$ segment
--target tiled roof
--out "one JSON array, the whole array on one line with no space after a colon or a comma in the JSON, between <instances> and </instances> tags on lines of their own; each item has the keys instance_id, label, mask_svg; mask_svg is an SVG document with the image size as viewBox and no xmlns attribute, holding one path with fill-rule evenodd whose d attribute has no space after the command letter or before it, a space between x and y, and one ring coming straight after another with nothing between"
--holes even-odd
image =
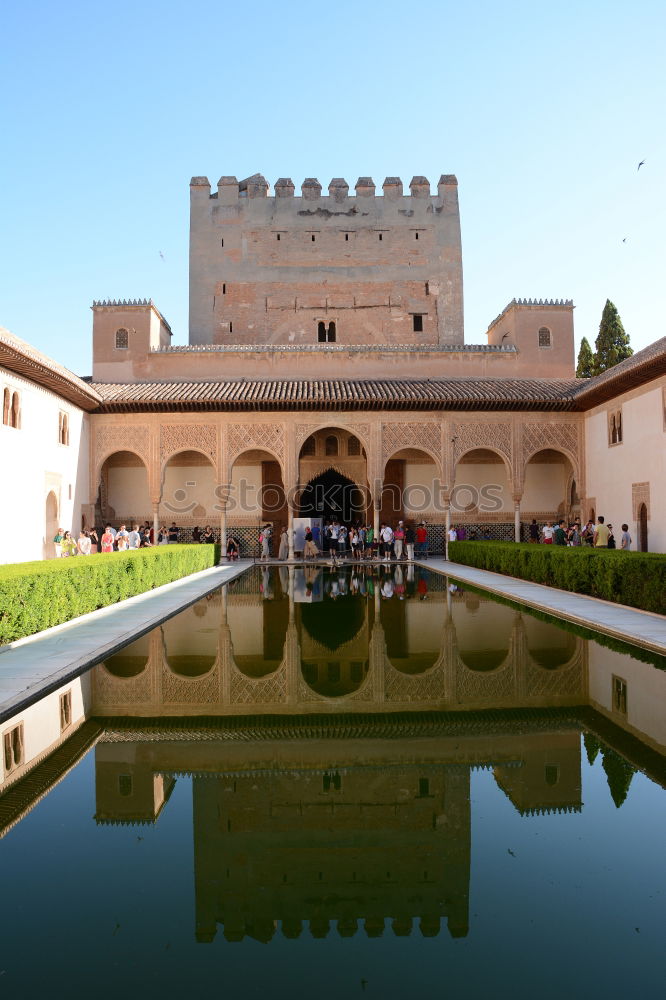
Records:
<instances>
[{"instance_id":1,"label":"tiled roof","mask_svg":"<svg viewBox=\"0 0 666 1000\"><path fill-rule=\"evenodd\" d=\"M96 408L100 401L100 397L92 387L73 373L4 328L0 326L0 365L25 378L41 385L81 408L90 411Z\"/></svg>"},{"instance_id":2,"label":"tiled roof","mask_svg":"<svg viewBox=\"0 0 666 1000\"><path fill-rule=\"evenodd\" d=\"M579 409L588 409L635 387L645 383L666 373L666 337L662 337L646 348L636 353L629 358L599 375L578 381L579 388L576 392L576 401Z\"/></svg>"},{"instance_id":3,"label":"tiled roof","mask_svg":"<svg viewBox=\"0 0 666 1000\"><path fill-rule=\"evenodd\" d=\"M92 387L102 399L101 412L188 410L231 411L321 410L545 410L575 410L575 390L581 383L577 380L517 379L458 377L445 379L329 379L277 380L239 379L224 381L203 381L124 383L93 383Z\"/></svg>"}]
</instances>

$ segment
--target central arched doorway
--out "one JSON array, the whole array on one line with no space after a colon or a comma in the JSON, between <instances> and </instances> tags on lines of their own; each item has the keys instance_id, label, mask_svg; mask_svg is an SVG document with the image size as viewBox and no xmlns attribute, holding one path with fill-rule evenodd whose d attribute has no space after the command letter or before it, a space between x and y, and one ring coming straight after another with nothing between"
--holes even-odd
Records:
<instances>
[{"instance_id":1,"label":"central arched doorway","mask_svg":"<svg viewBox=\"0 0 666 1000\"><path fill-rule=\"evenodd\" d=\"M648 552L648 520L647 507L645 503L641 503L638 512L638 537L639 543L638 550L642 552Z\"/></svg>"},{"instance_id":2,"label":"central arched doorway","mask_svg":"<svg viewBox=\"0 0 666 1000\"><path fill-rule=\"evenodd\" d=\"M358 521L365 522L366 514L365 499L362 492L354 482L336 470L331 468L312 479L303 489L300 500L300 517L320 517L327 521L336 520L341 523L348 524Z\"/></svg>"}]
</instances>

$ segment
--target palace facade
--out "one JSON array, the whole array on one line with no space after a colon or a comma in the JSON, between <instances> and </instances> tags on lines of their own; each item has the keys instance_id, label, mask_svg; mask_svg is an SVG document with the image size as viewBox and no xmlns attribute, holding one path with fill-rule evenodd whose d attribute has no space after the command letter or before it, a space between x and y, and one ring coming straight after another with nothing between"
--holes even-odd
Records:
<instances>
[{"instance_id":1,"label":"palace facade","mask_svg":"<svg viewBox=\"0 0 666 1000\"><path fill-rule=\"evenodd\" d=\"M447 525L453 522L494 538L521 539L530 521L604 514L616 528L627 521L637 548L666 552L666 337L601 376L582 381L574 377L573 302L514 298L489 326L484 345L466 344L462 324L463 282L456 177L443 175L433 196L426 178L414 177L405 195L400 178L387 178L378 197L371 178L359 178L352 196L344 179L333 179L325 196L317 179L306 179L297 198L291 179L279 179L270 198L264 177L257 175L242 181L223 176L214 193L205 177L192 178L191 195L189 345L175 346L169 325L152 301L99 300L93 304L93 373L82 380L11 334L0 330L0 389L3 394L2 455L8 486L0 497L0 515L8 529L0 539L0 561L50 557L55 529L150 519L156 525L176 521L186 539L194 526L213 525L223 540L232 529L246 555L255 553L261 523L290 527L301 513L374 522L403 519L428 523L431 549L441 550Z\"/></svg>"}]
</instances>

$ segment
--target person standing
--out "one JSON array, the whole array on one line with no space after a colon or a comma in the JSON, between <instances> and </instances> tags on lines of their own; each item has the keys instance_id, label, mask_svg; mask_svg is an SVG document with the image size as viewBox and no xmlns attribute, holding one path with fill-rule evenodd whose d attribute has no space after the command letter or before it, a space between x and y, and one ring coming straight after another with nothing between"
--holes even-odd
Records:
<instances>
[{"instance_id":1,"label":"person standing","mask_svg":"<svg viewBox=\"0 0 666 1000\"><path fill-rule=\"evenodd\" d=\"M420 522L417 528L416 533L417 554L420 558L427 559L427 530L424 522ZM464 529L460 528L458 531L456 536L459 541L460 539L460 532L462 531L464 537Z\"/></svg>"},{"instance_id":2,"label":"person standing","mask_svg":"<svg viewBox=\"0 0 666 1000\"><path fill-rule=\"evenodd\" d=\"M173 521L172 524L168 529L168 544L176 544L179 539L179 529Z\"/></svg>"},{"instance_id":3,"label":"person standing","mask_svg":"<svg viewBox=\"0 0 666 1000\"><path fill-rule=\"evenodd\" d=\"M631 549L632 540L631 536L629 532L628 524L624 523L620 526L622 531L620 549L623 551L630 551Z\"/></svg>"},{"instance_id":4,"label":"person standing","mask_svg":"<svg viewBox=\"0 0 666 1000\"><path fill-rule=\"evenodd\" d=\"M127 537L128 548L132 550L140 548L141 542L141 536L138 529L138 524L134 524Z\"/></svg>"},{"instance_id":5,"label":"person standing","mask_svg":"<svg viewBox=\"0 0 666 1000\"><path fill-rule=\"evenodd\" d=\"M564 527L564 520L560 520L553 533L553 544L560 546L566 546L567 540L566 533Z\"/></svg>"},{"instance_id":6,"label":"person standing","mask_svg":"<svg viewBox=\"0 0 666 1000\"><path fill-rule=\"evenodd\" d=\"M308 526L305 532L305 542L303 556L305 560L311 559L315 559L318 557L319 553L314 541L313 533L310 527Z\"/></svg>"},{"instance_id":7,"label":"person standing","mask_svg":"<svg viewBox=\"0 0 666 1000\"><path fill-rule=\"evenodd\" d=\"M194 526L192 533L192 541L197 544L201 543L201 532L198 526Z\"/></svg>"},{"instance_id":8,"label":"person standing","mask_svg":"<svg viewBox=\"0 0 666 1000\"><path fill-rule=\"evenodd\" d=\"M543 539L543 543L549 545L553 544L554 529L550 521L548 521L542 530Z\"/></svg>"},{"instance_id":9,"label":"person standing","mask_svg":"<svg viewBox=\"0 0 666 1000\"><path fill-rule=\"evenodd\" d=\"M414 558L416 535L413 527L410 525L405 530L405 544L407 552L407 557L408 561L413 562Z\"/></svg>"},{"instance_id":10,"label":"person standing","mask_svg":"<svg viewBox=\"0 0 666 1000\"><path fill-rule=\"evenodd\" d=\"M287 560L289 553L288 533L286 527L282 527L281 531L278 555L278 560Z\"/></svg>"},{"instance_id":11,"label":"person standing","mask_svg":"<svg viewBox=\"0 0 666 1000\"><path fill-rule=\"evenodd\" d=\"M394 548L396 561L402 559L403 555L403 547L405 535L404 528L404 522L400 520L394 532Z\"/></svg>"},{"instance_id":12,"label":"person standing","mask_svg":"<svg viewBox=\"0 0 666 1000\"><path fill-rule=\"evenodd\" d=\"M608 527L605 524L605 517L600 515L597 520L597 524L594 530L594 541L593 543L595 548L608 548L608 542L610 534Z\"/></svg>"},{"instance_id":13,"label":"person standing","mask_svg":"<svg viewBox=\"0 0 666 1000\"><path fill-rule=\"evenodd\" d=\"M91 542L88 533L82 527L77 543L78 554L83 555L90 555L91 551Z\"/></svg>"},{"instance_id":14,"label":"person standing","mask_svg":"<svg viewBox=\"0 0 666 1000\"><path fill-rule=\"evenodd\" d=\"M380 538L382 545L381 554L385 562L390 562L391 558L394 534L392 529L389 524L384 524L380 532Z\"/></svg>"},{"instance_id":15,"label":"person standing","mask_svg":"<svg viewBox=\"0 0 666 1000\"><path fill-rule=\"evenodd\" d=\"M261 560L268 560L270 557L271 528L269 524L265 524L260 535L261 551Z\"/></svg>"},{"instance_id":16,"label":"person standing","mask_svg":"<svg viewBox=\"0 0 666 1000\"><path fill-rule=\"evenodd\" d=\"M448 532L448 541L453 542L457 541L457 531L455 526L451 525Z\"/></svg>"},{"instance_id":17,"label":"person standing","mask_svg":"<svg viewBox=\"0 0 666 1000\"><path fill-rule=\"evenodd\" d=\"M55 550L55 558L62 558L62 544L64 536L62 528L58 528L57 532L53 539Z\"/></svg>"},{"instance_id":18,"label":"person standing","mask_svg":"<svg viewBox=\"0 0 666 1000\"><path fill-rule=\"evenodd\" d=\"M70 532L66 530L64 533L61 545L62 549L62 557L64 558L76 555L77 553L77 544L71 536Z\"/></svg>"},{"instance_id":19,"label":"person standing","mask_svg":"<svg viewBox=\"0 0 666 1000\"><path fill-rule=\"evenodd\" d=\"M536 519L532 519L532 521L529 527L529 542L533 544L539 544L539 528Z\"/></svg>"},{"instance_id":20,"label":"person standing","mask_svg":"<svg viewBox=\"0 0 666 1000\"><path fill-rule=\"evenodd\" d=\"M616 541L614 535L612 524L609 523L607 527L609 532L608 545L608 549L616 549Z\"/></svg>"},{"instance_id":21,"label":"person standing","mask_svg":"<svg viewBox=\"0 0 666 1000\"><path fill-rule=\"evenodd\" d=\"M210 526L207 525L201 538L201 544L214 544L215 540L214 532L212 530Z\"/></svg>"},{"instance_id":22,"label":"person standing","mask_svg":"<svg viewBox=\"0 0 666 1000\"><path fill-rule=\"evenodd\" d=\"M114 540L114 536L111 531L111 526L107 525L104 532L101 537L101 553L109 553L113 552Z\"/></svg>"}]
</instances>

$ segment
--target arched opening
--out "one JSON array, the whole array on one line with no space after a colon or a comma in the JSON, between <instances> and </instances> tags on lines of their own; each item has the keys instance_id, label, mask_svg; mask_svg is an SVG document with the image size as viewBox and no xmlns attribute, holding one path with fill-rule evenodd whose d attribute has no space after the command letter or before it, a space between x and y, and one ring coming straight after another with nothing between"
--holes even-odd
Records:
<instances>
[{"instance_id":1,"label":"arched opening","mask_svg":"<svg viewBox=\"0 0 666 1000\"><path fill-rule=\"evenodd\" d=\"M45 507L45 534L44 557L48 559L55 557L55 544L53 540L57 532L59 526L58 519L58 501L54 492L50 491L47 496Z\"/></svg>"},{"instance_id":2,"label":"arched opening","mask_svg":"<svg viewBox=\"0 0 666 1000\"><path fill-rule=\"evenodd\" d=\"M197 677L206 674L216 662L219 630L219 611L203 599L164 623L162 627L165 654L165 658L172 672L184 677Z\"/></svg>"},{"instance_id":3,"label":"arched opening","mask_svg":"<svg viewBox=\"0 0 666 1000\"><path fill-rule=\"evenodd\" d=\"M300 499L299 517L322 518L329 522L335 520L344 525L366 520L365 498L356 483L334 469L328 469L311 480L301 492Z\"/></svg>"},{"instance_id":4,"label":"arched opening","mask_svg":"<svg viewBox=\"0 0 666 1000\"><path fill-rule=\"evenodd\" d=\"M147 469L141 458L134 452L125 450L115 452L106 458L100 470L98 492L96 507L96 518L101 525L109 523L116 527L121 523L142 522L151 517L151 508Z\"/></svg>"},{"instance_id":5,"label":"arched opening","mask_svg":"<svg viewBox=\"0 0 666 1000\"><path fill-rule=\"evenodd\" d=\"M330 344L336 342L336 322L330 321L328 327L327 336L327 340Z\"/></svg>"},{"instance_id":6,"label":"arched opening","mask_svg":"<svg viewBox=\"0 0 666 1000\"><path fill-rule=\"evenodd\" d=\"M350 572L343 570L339 572L323 572L322 601L299 604L297 623L301 652L301 668L304 679L312 690L324 697L331 698L344 697L359 689L366 677L369 667L368 655L369 613L366 603L350 596Z\"/></svg>"},{"instance_id":7,"label":"arched opening","mask_svg":"<svg viewBox=\"0 0 666 1000\"><path fill-rule=\"evenodd\" d=\"M338 438L334 435L327 435L325 442L325 456L337 456L339 449Z\"/></svg>"},{"instance_id":8,"label":"arched opening","mask_svg":"<svg viewBox=\"0 0 666 1000\"><path fill-rule=\"evenodd\" d=\"M479 606L482 612L483 628L480 627L481 616L478 609L470 609L464 601L456 601L453 606L453 617L455 625L458 654L460 659L467 668L475 672L491 672L501 666L508 656L516 613L513 609L497 604L492 601L481 599Z\"/></svg>"},{"instance_id":9,"label":"arched opening","mask_svg":"<svg viewBox=\"0 0 666 1000\"><path fill-rule=\"evenodd\" d=\"M260 592L256 594L236 594L230 589L227 594L227 620L229 627L234 661L238 669L246 676L253 679L259 679L273 673L282 664L289 618L289 607L288 594L279 583L279 574L277 568L265 567L261 573Z\"/></svg>"},{"instance_id":10,"label":"arched opening","mask_svg":"<svg viewBox=\"0 0 666 1000\"><path fill-rule=\"evenodd\" d=\"M577 641L576 636L553 625L525 615L524 622L528 652L534 662L544 669L549 670L555 670L569 662L575 653Z\"/></svg>"},{"instance_id":11,"label":"arched opening","mask_svg":"<svg viewBox=\"0 0 666 1000\"><path fill-rule=\"evenodd\" d=\"M272 553L276 555L281 529L287 525L288 511L281 466L273 454L263 449L249 449L235 458L231 473L231 484L233 511L229 516L229 528L240 541L249 543L251 551L255 551L258 544L259 524L270 523L272 527ZM254 528L243 527L250 521L254 521ZM239 525L233 524L236 517L241 521Z\"/></svg>"},{"instance_id":12,"label":"arched opening","mask_svg":"<svg viewBox=\"0 0 666 1000\"><path fill-rule=\"evenodd\" d=\"M10 391L8 388L4 388L3 395L3 425L9 425L10 421L11 397Z\"/></svg>"},{"instance_id":13,"label":"arched opening","mask_svg":"<svg viewBox=\"0 0 666 1000\"><path fill-rule=\"evenodd\" d=\"M215 470L212 460L200 451L190 449L179 452L171 456L164 466L162 480L162 498L160 508L160 517L165 523L169 524L175 521L178 526L186 530L179 535L180 542L189 540L188 528L210 522L217 518L215 507L217 500L215 491L217 486Z\"/></svg>"},{"instance_id":14,"label":"arched opening","mask_svg":"<svg viewBox=\"0 0 666 1000\"><path fill-rule=\"evenodd\" d=\"M150 643L150 634L147 633L107 658L102 665L106 671L115 677L125 679L137 676L146 668L149 659Z\"/></svg>"},{"instance_id":15,"label":"arched opening","mask_svg":"<svg viewBox=\"0 0 666 1000\"><path fill-rule=\"evenodd\" d=\"M513 538L513 494L510 472L504 457L493 449L481 447L468 450L458 458L455 468L454 482L451 494L451 524L462 531L465 538L488 537L503 539Z\"/></svg>"},{"instance_id":16,"label":"arched opening","mask_svg":"<svg viewBox=\"0 0 666 1000\"><path fill-rule=\"evenodd\" d=\"M13 392L12 398L10 420L11 426L17 429L20 428L20 398L18 392Z\"/></svg>"},{"instance_id":17,"label":"arched opening","mask_svg":"<svg viewBox=\"0 0 666 1000\"><path fill-rule=\"evenodd\" d=\"M641 503L638 512L638 529L639 551L644 552L648 552L648 513L646 503Z\"/></svg>"},{"instance_id":18,"label":"arched opening","mask_svg":"<svg viewBox=\"0 0 666 1000\"><path fill-rule=\"evenodd\" d=\"M543 449L534 454L529 460L525 468L523 496L521 502L522 519L535 518L540 522L546 520L556 521L561 518L569 520L572 514L568 484L575 478L575 471L569 458L558 449Z\"/></svg>"},{"instance_id":19,"label":"arched opening","mask_svg":"<svg viewBox=\"0 0 666 1000\"><path fill-rule=\"evenodd\" d=\"M618 432L617 428L615 415L613 414L611 418L611 443L615 445L618 441Z\"/></svg>"},{"instance_id":20,"label":"arched opening","mask_svg":"<svg viewBox=\"0 0 666 1000\"><path fill-rule=\"evenodd\" d=\"M380 522L385 522L393 526L399 520L417 521L423 519L432 522L439 499L436 495L438 474L438 467L431 455L417 447L407 447L399 450L392 455L385 464L380 512Z\"/></svg>"},{"instance_id":21,"label":"arched opening","mask_svg":"<svg viewBox=\"0 0 666 1000\"><path fill-rule=\"evenodd\" d=\"M326 343L326 324L322 321L318 321L318 343Z\"/></svg>"},{"instance_id":22,"label":"arched opening","mask_svg":"<svg viewBox=\"0 0 666 1000\"><path fill-rule=\"evenodd\" d=\"M434 666L441 654L442 626L440 615L433 614L432 605L416 600L401 601L387 600L380 604L380 619L384 632L388 660L394 668L404 674L413 675L421 674ZM403 572L398 566L395 572Z\"/></svg>"},{"instance_id":23,"label":"arched opening","mask_svg":"<svg viewBox=\"0 0 666 1000\"><path fill-rule=\"evenodd\" d=\"M300 496L299 511L301 517L320 517L330 520L334 518L343 523L363 522L372 517L366 494L367 472L366 454L357 436L342 428L328 427L315 432L304 441L299 454L299 482L304 485Z\"/></svg>"}]
</instances>

